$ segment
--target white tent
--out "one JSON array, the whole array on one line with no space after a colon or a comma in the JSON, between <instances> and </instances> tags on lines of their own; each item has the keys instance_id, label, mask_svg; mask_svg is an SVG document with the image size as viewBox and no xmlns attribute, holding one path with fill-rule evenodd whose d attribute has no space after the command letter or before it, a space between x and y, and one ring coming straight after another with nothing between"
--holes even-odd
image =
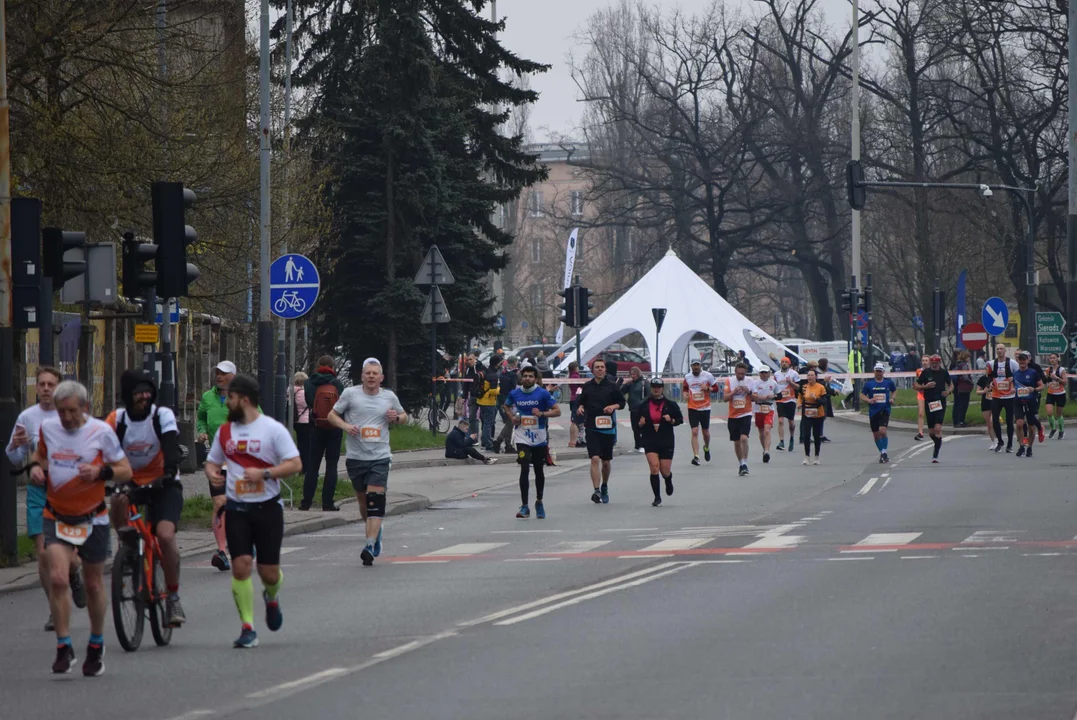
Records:
<instances>
[{"instance_id":1,"label":"white tent","mask_svg":"<svg viewBox=\"0 0 1077 720\"><path fill-rule=\"evenodd\" d=\"M658 371L665 366L666 359L672 356L675 370L687 351L689 343L696 333L707 334L734 351L743 350L749 360L756 368L766 365L775 366L754 338L763 338L778 347L785 347L746 318L689 268L671 251L619 299L581 331L581 358L585 364L610 345L628 334L639 332L643 337L650 355L652 368ZM661 358L657 355L655 346L656 328L652 308L665 307L667 312L658 341ZM566 361L575 355L566 353Z\"/></svg>"}]
</instances>

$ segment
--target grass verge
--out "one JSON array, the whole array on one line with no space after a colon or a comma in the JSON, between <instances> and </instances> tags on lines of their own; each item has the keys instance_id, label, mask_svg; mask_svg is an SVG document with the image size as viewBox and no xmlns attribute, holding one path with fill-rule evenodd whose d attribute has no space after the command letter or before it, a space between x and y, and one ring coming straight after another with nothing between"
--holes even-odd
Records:
<instances>
[{"instance_id":1,"label":"grass verge","mask_svg":"<svg viewBox=\"0 0 1077 720\"><path fill-rule=\"evenodd\" d=\"M185 496L179 529L203 529L212 527L213 507L213 499L209 496L201 495Z\"/></svg>"},{"instance_id":2,"label":"grass verge","mask_svg":"<svg viewBox=\"0 0 1077 720\"><path fill-rule=\"evenodd\" d=\"M395 451L440 448L444 447L444 436L432 434L428 427L406 423L407 424L393 426L390 433L390 449Z\"/></svg>"},{"instance_id":3,"label":"grass verge","mask_svg":"<svg viewBox=\"0 0 1077 720\"><path fill-rule=\"evenodd\" d=\"M294 475L282 480L282 484L287 485L292 491L297 508L303 497L303 485L304 479L302 475ZM354 491L351 484L345 474L341 473L338 477L334 495L336 501L354 496ZM314 495L314 499L317 504L321 502L324 479L324 474L318 480ZM287 493L284 494L287 499Z\"/></svg>"},{"instance_id":4,"label":"grass verge","mask_svg":"<svg viewBox=\"0 0 1077 720\"><path fill-rule=\"evenodd\" d=\"M18 565L29 562L33 559L33 551L36 543L24 533L17 536L17 550L16 559L14 565ZM2 558L0 558L0 567L9 567L8 563Z\"/></svg>"}]
</instances>

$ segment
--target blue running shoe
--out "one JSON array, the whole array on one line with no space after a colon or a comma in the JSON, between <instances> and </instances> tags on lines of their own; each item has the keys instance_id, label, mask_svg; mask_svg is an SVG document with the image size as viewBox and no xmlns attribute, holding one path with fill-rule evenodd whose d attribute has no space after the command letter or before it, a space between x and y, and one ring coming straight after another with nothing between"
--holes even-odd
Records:
<instances>
[{"instance_id":1,"label":"blue running shoe","mask_svg":"<svg viewBox=\"0 0 1077 720\"><path fill-rule=\"evenodd\" d=\"M283 623L283 614L280 608L279 599L275 600L271 600L267 591L263 590L263 598L266 610L265 617L266 624L269 630L274 632L280 629Z\"/></svg>"},{"instance_id":2,"label":"blue running shoe","mask_svg":"<svg viewBox=\"0 0 1077 720\"><path fill-rule=\"evenodd\" d=\"M528 519L530 516L530 508L526 505L522 505L518 511L516 515L516 519Z\"/></svg>"},{"instance_id":3,"label":"blue running shoe","mask_svg":"<svg viewBox=\"0 0 1077 720\"><path fill-rule=\"evenodd\" d=\"M257 633L250 626L244 626L240 636L234 641L234 648L248 649L257 647L258 643Z\"/></svg>"},{"instance_id":4,"label":"blue running shoe","mask_svg":"<svg viewBox=\"0 0 1077 720\"><path fill-rule=\"evenodd\" d=\"M537 499L535 509L536 519L545 519L546 515L543 502Z\"/></svg>"},{"instance_id":5,"label":"blue running shoe","mask_svg":"<svg viewBox=\"0 0 1077 720\"><path fill-rule=\"evenodd\" d=\"M368 567L373 565L374 557L372 545L366 545L360 555L363 565Z\"/></svg>"},{"instance_id":6,"label":"blue running shoe","mask_svg":"<svg viewBox=\"0 0 1077 720\"><path fill-rule=\"evenodd\" d=\"M609 495L608 488L607 484L603 483L600 488L601 503L608 504L610 500L609 499Z\"/></svg>"},{"instance_id":7,"label":"blue running shoe","mask_svg":"<svg viewBox=\"0 0 1077 720\"><path fill-rule=\"evenodd\" d=\"M379 531L372 548L372 552L374 557L379 557L382 551L382 526L379 526Z\"/></svg>"}]
</instances>

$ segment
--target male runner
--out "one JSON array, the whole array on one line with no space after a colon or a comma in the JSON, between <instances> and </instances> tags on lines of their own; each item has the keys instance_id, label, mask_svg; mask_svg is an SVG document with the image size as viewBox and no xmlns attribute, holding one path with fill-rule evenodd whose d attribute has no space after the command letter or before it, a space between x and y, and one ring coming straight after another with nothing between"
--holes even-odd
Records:
<instances>
[{"instance_id":1,"label":"male runner","mask_svg":"<svg viewBox=\"0 0 1077 720\"><path fill-rule=\"evenodd\" d=\"M699 435L702 428L705 461L709 462L711 458L710 447L711 390L717 385L716 379L710 372L702 370L701 360L696 359L691 364L691 370L685 376L682 388L684 397L687 399L689 424L691 429L691 442L693 453L692 465L699 466Z\"/></svg>"},{"instance_id":2,"label":"male runner","mask_svg":"<svg viewBox=\"0 0 1077 720\"><path fill-rule=\"evenodd\" d=\"M789 438L788 452L793 452L797 443L794 435L797 404L797 393L801 379L799 373L791 367L791 360L787 357L783 357L780 361L780 370L774 374L774 379L780 388L780 397L777 405L778 427L780 441L775 450L781 451L785 449L785 431L788 426Z\"/></svg>"},{"instance_id":3,"label":"male runner","mask_svg":"<svg viewBox=\"0 0 1077 720\"><path fill-rule=\"evenodd\" d=\"M76 381L62 381L52 394L58 417L45 420L40 427L38 444L30 464L31 482L47 487L43 527L51 586L49 600L55 624L57 651L52 673L67 674L76 660L70 637L70 608L68 593L72 557L76 554L81 558L88 600L90 636L82 671L85 676L100 676L104 671L104 623L108 605L108 596L104 584L104 563L110 552L108 517L105 501L105 483L110 480L122 483L132 477L131 468L112 429L105 423L90 416L87 389Z\"/></svg>"},{"instance_id":4,"label":"male runner","mask_svg":"<svg viewBox=\"0 0 1077 720\"><path fill-rule=\"evenodd\" d=\"M1040 402L1039 392L1044 388L1042 371L1031 365L1031 356L1028 351L1020 350L1016 353L1018 369L1013 375L1016 393L1015 411L1017 436L1020 446L1017 452L1018 457L1024 456L1032 457L1032 447L1035 436L1033 428L1039 426L1039 421L1037 416Z\"/></svg>"},{"instance_id":5,"label":"male runner","mask_svg":"<svg viewBox=\"0 0 1077 720\"><path fill-rule=\"evenodd\" d=\"M537 369L529 365L522 368L519 374L520 385L510 392L504 403L504 408L509 422L514 426L513 441L516 446L520 470L519 483L522 504L516 515L517 519L526 519L530 516L529 499L529 471L533 466L535 474L535 514L538 519L545 519L544 498L544 469L548 455L548 418L561 416L560 408L546 389L537 385L538 375Z\"/></svg>"},{"instance_id":6,"label":"male runner","mask_svg":"<svg viewBox=\"0 0 1077 720\"><path fill-rule=\"evenodd\" d=\"M771 376L771 369L764 365L759 369L759 378L752 383L753 410L755 419L755 424L759 431L760 442L763 450L762 461L769 464L770 458L769 452L772 429L776 412L774 408L775 402L780 393L778 384Z\"/></svg>"},{"instance_id":7,"label":"male runner","mask_svg":"<svg viewBox=\"0 0 1077 720\"><path fill-rule=\"evenodd\" d=\"M22 468L36 449L41 425L45 420L58 417L53 402L52 393L63 378L60 371L50 366L39 366L36 376L36 404L25 409L17 418L6 452L13 466ZM45 541L42 529L46 495L45 487L30 483L26 489L26 505L27 535L34 543L40 585L48 598L51 585L49 579ZM74 605L81 609L87 606L86 590L81 577L80 562L77 555L72 558L70 580ZM44 627L46 632L52 632L55 628L51 614Z\"/></svg>"},{"instance_id":8,"label":"male runner","mask_svg":"<svg viewBox=\"0 0 1077 720\"><path fill-rule=\"evenodd\" d=\"M626 406L626 401L618 386L607 377L605 360L599 359L592 364L593 379L582 385L578 400L578 415L585 418L587 451L590 459L590 472L593 488L591 499L594 503L609 504L608 482L610 476L615 434L613 412Z\"/></svg>"},{"instance_id":9,"label":"male runner","mask_svg":"<svg viewBox=\"0 0 1077 720\"><path fill-rule=\"evenodd\" d=\"M1000 417L1002 410L1006 410L1007 436L1006 453L1012 452L1014 429L1016 391L1013 378L1014 373L1018 370L1018 364L1012 359L1007 359L1007 347L1001 343L996 346L996 358L988 366L988 373L992 380L992 418L997 444L994 452L999 452L1003 448Z\"/></svg>"},{"instance_id":10,"label":"male runner","mask_svg":"<svg viewBox=\"0 0 1077 720\"><path fill-rule=\"evenodd\" d=\"M868 406L870 426L876 446L880 453L879 463L888 463L888 427L894 394L897 388L893 380L884 377L885 367L882 363L874 365L874 377L866 381L862 387L861 398Z\"/></svg>"},{"instance_id":11,"label":"male runner","mask_svg":"<svg viewBox=\"0 0 1077 720\"><path fill-rule=\"evenodd\" d=\"M241 635L233 642L235 648L253 648L259 644L254 627L254 591L251 576L254 565L253 552L257 552L257 570L264 586L265 622L270 631L278 631L284 622L279 603L279 592L283 579L279 564L284 527L283 507L280 495L280 478L300 473L302 466L298 451L286 427L259 412L260 389L256 379L245 375L235 375L227 387L228 421L221 425L215 437L205 465L206 475L214 487L226 487L225 524L228 548L232 559L232 594L242 625Z\"/></svg>"},{"instance_id":12,"label":"male runner","mask_svg":"<svg viewBox=\"0 0 1077 720\"><path fill-rule=\"evenodd\" d=\"M935 354L930 357L930 363L928 368L922 371L914 383L914 389L923 393L926 412L926 424L934 445L932 463L939 463L938 457L942 442L942 427L945 413L946 397L952 393L953 385L951 377L948 371L941 367L941 355Z\"/></svg>"},{"instance_id":13,"label":"male runner","mask_svg":"<svg viewBox=\"0 0 1077 720\"><path fill-rule=\"evenodd\" d=\"M366 544L360 555L364 566L371 566L382 550L382 525L386 504L386 491L392 457L390 447L390 425L406 422L407 416L394 391L380 387L384 377L381 362L375 358L366 358L362 370L362 386L346 388L329 415L330 422L346 433L346 468L359 504L361 515L366 523Z\"/></svg>"},{"instance_id":14,"label":"male runner","mask_svg":"<svg viewBox=\"0 0 1077 720\"><path fill-rule=\"evenodd\" d=\"M728 402L727 422L730 440L733 444L739 467L738 476L745 476L749 474L747 462L749 441L752 419L752 381L746 377L747 365L739 362L735 367L735 376L727 379L724 386L720 385L723 390L723 399Z\"/></svg>"}]
</instances>

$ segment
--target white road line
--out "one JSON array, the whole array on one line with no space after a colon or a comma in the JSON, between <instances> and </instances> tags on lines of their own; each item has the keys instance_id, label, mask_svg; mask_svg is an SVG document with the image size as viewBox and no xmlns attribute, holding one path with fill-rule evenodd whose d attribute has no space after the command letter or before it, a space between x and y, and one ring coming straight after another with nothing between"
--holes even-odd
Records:
<instances>
[{"instance_id":1,"label":"white road line","mask_svg":"<svg viewBox=\"0 0 1077 720\"><path fill-rule=\"evenodd\" d=\"M449 563L449 560L438 560L432 559L430 560L394 560L390 562L395 565L425 564L442 564Z\"/></svg>"},{"instance_id":2,"label":"white road line","mask_svg":"<svg viewBox=\"0 0 1077 720\"><path fill-rule=\"evenodd\" d=\"M194 720L195 718L199 718L215 714L216 711L212 710L193 710L183 714L169 719L170 720Z\"/></svg>"},{"instance_id":3,"label":"white road line","mask_svg":"<svg viewBox=\"0 0 1077 720\"><path fill-rule=\"evenodd\" d=\"M1011 548L1008 546L991 546L987 547L981 547L971 548L978 551L1001 550L1008 550ZM955 547L950 550L960 552L968 551L970 548L964 547Z\"/></svg>"},{"instance_id":4,"label":"white road line","mask_svg":"<svg viewBox=\"0 0 1077 720\"><path fill-rule=\"evenodd\" d=\"M1037 556L1040 557L1053 557L1062 556L1064 553L1051 552L1053 553L1023 553L1022 556L1027 557ZM1077 718L1074 719L1077 720Z\"/></svg>"},{"instance_id":5,"label":"white road line","mask_svg":"<svg viewBox=\"0 0 1077 720\"><path fill-rule=\"evenodd\" d=\"M880 492L885 489L890 482L892 478L887 477L880 488Z\"/></svg>"},{"instance_id":6,"label":"white road line","mask_svg":"<svg viewBox=\"0 0 1077 720\"><path fill-rule=\"evenodd\" d=\"M593 551L600 547L610 544L613 541L566 541L557 544L555 547L548 551L540 551L529 553L534 555L557 554L579 554Z\"/></svg>"},{"instance_id":7,"label":"white road line","mask_svg":"<svg viewBox=\"0 0 1077 720\"><path fill-rule=\"evenodd\" d=\"M870 557L858 556L860 557L834 557L824 559L830 561L835 561L858 560L872 560L876 558Z\"/></svg>"},{"instance_id":8,"label":"white road line","mask_svg":"<svg viewBox=\"0 0 1077 720\"><path fill-rule=\"evenodd\" d=\"M504 560L504 562L530 562L553 561L561 560L563 558L557 557L529 557L527 558L509 558Z\"/></svg>"},{"instance_id":9,"label":"white road line","mask_svg":"<svg viewBox=\"0 0 1077 720\"><path fill-rule=\"evenodd\" d=\"M704 545L714 540L714 537L697 537L693 538L674 538L666 539L642 549L641 552L650 552L667 551L686 550L696 548Z\"/></svg>"},{"instance_id":10,"label":"white road line","mask_svg":"<svg viewBox=\"0 0 1077 720\"><path fill-rule=\"evenodd\" d=\"M877 477L871 477L867 482L856 494L856 496L862 496L867 494L878 481L880 479Z\"/></svg>"},{"instance_id":11,"label":"white road line","mask_svg":"<svg viewBox=\"0 0 1077 720\"><path fill-rule=\"evenodd\" d=\"M771 536L766 536L742 548L743 550L766 549L794 548L805 540L805 536L775 535Z\"/></svg>"},{"instance_id":12,"label":"white road line","mask_svg":"<svg viewBox=\"0 0 1077 720\"><path fill-rule=\"evenodd\" d=\"M663 554L649 555L646 557L659 558L670 558L675 557L675 554L671 553L667 554ZM615 559L639 559L640 555L620 555Z\"/></svg>"},{"instance_id":13,"label":"white road line","mask_svg":"<svg viewBox=\"0 0 1077 720\"><path fill-rule=\"evenodd\" d=\"M889 473L882 473L880 476L880 477L885 478L889 476Z\"/></svg>"},{"instance_id":14,"label":"white road line","mask_svg":"<svg viewBox=\"0 0 1077 720\"><path fill-rule=\"evenodd\" d=\"M800 522L776 526L772 528L766 529L758 534L758 537L761 537L784 534L803 527L806 523Z\"/></svg>"},{"instance_id":15,"label":"white road line","mask_svg":"<svg viewBox=\"0 0 1077 720\"><path fill-rule=\"evenodd\" d=\"M286 691L291 690L346 674L349 671L345 668L336 667L324 670L293 681L287 682L268 689L248 694L247 697L254 699L268 697Z\"/></svg>"},{"instance_id":16,"label":"white road line","mask_svg":"<svg viewBox=\"0 0 1077 720\"><path fill-rule=\"evenodd\" d=\"M900 556L900 559L934 559L940 557L937 555L915 555L911 556Z\"/></svg>"},{"instance_id":17,"label":"white road line","mask_svg":"<svg viewBox=\"0 0 1077 720\"><path fill-rule=\"evenodd\" d=\"M834 512L829 510L825 510L818 513L821 515L826 515L831 514Z\"/></svg>"},{"instance_id":18,"label":"white road line","mask_svg":"<svg viewBox=\"0 0 1077 720\"><path fill-rule=\"evenodd\" d=\"M423 554L422 557L452 556L471 555L475 555L490 551L507 545L509 543L462 543L431 552Z\"/></svg>"},{"instance_id":19,"label":"white road line","mask_svg":"<svg viewBox=\"0 0 1077 720\"><path fill-rule=\"evenodd\" d=\"M961 556L961 557L970 558L975 558L979 557L979 555L973 554L966 554Z\"/></svg>"},{"instance_id":20,"label":"white road line","mask_svg":"<svg viewBox=\"0 0 1077 720\"><path fill-rule=\"evenodd\" d=\"M497 531L491 531L491 534L550 534L561 533L563 530L501 530Z\"/></svg>"},{"instance_id":21,"label":"white road line","mask_svg":"<svg viewBox=\"0 0 1077 720\"><path fill-rule=\"evenodd\" d=\"M1024 531L1006 531L986 530L975 532L961 542L964 544L995 543L1012 543L1019 542L1017 535Z\"/></svg>"},{"instance_id":22,"label":"white road line","mask_svg":"<svg viewBox=\"0 0 1077 720\"><path fill-rule=\"evenodd\" d=\"M305 547L288 547L286 548L281 548L279 552L282 555L298 551L305 549Z\"/></svg>"},{"instance_id":23,"label":"white road line","mask_svg":"<svg viewBox=\"0 0 1077 720\"><path fill-rule=\"evenodd\" d=\"M648 527L646 528L619 528L601 529L600 532L636 532L655 531L660 528L654 527Z\"/></svg>"},{"instance_id":24,"label":"white road line","mask_svg":"<svg viewBox=\"0 0 1077 720\"><path fill-rule=\"evenodd\" d=\"M733 560L723 559L721 560L693 560L691 564L746 564L752 562L747 560Z\"/></svg>"},{"instance_id":25,"label":"white road line","mask_svg":"<svg viewBox=\"0 0 1077 720\"><path fill-rule=\"evenodd\" d=\"M841 553L875 552L896 552L897 548L880 548L876 546L899 545L909 544L920 537L923 533L881 533L871 534L855 544L855 549L842 550Z\"/></svg>"}]
</instances>

